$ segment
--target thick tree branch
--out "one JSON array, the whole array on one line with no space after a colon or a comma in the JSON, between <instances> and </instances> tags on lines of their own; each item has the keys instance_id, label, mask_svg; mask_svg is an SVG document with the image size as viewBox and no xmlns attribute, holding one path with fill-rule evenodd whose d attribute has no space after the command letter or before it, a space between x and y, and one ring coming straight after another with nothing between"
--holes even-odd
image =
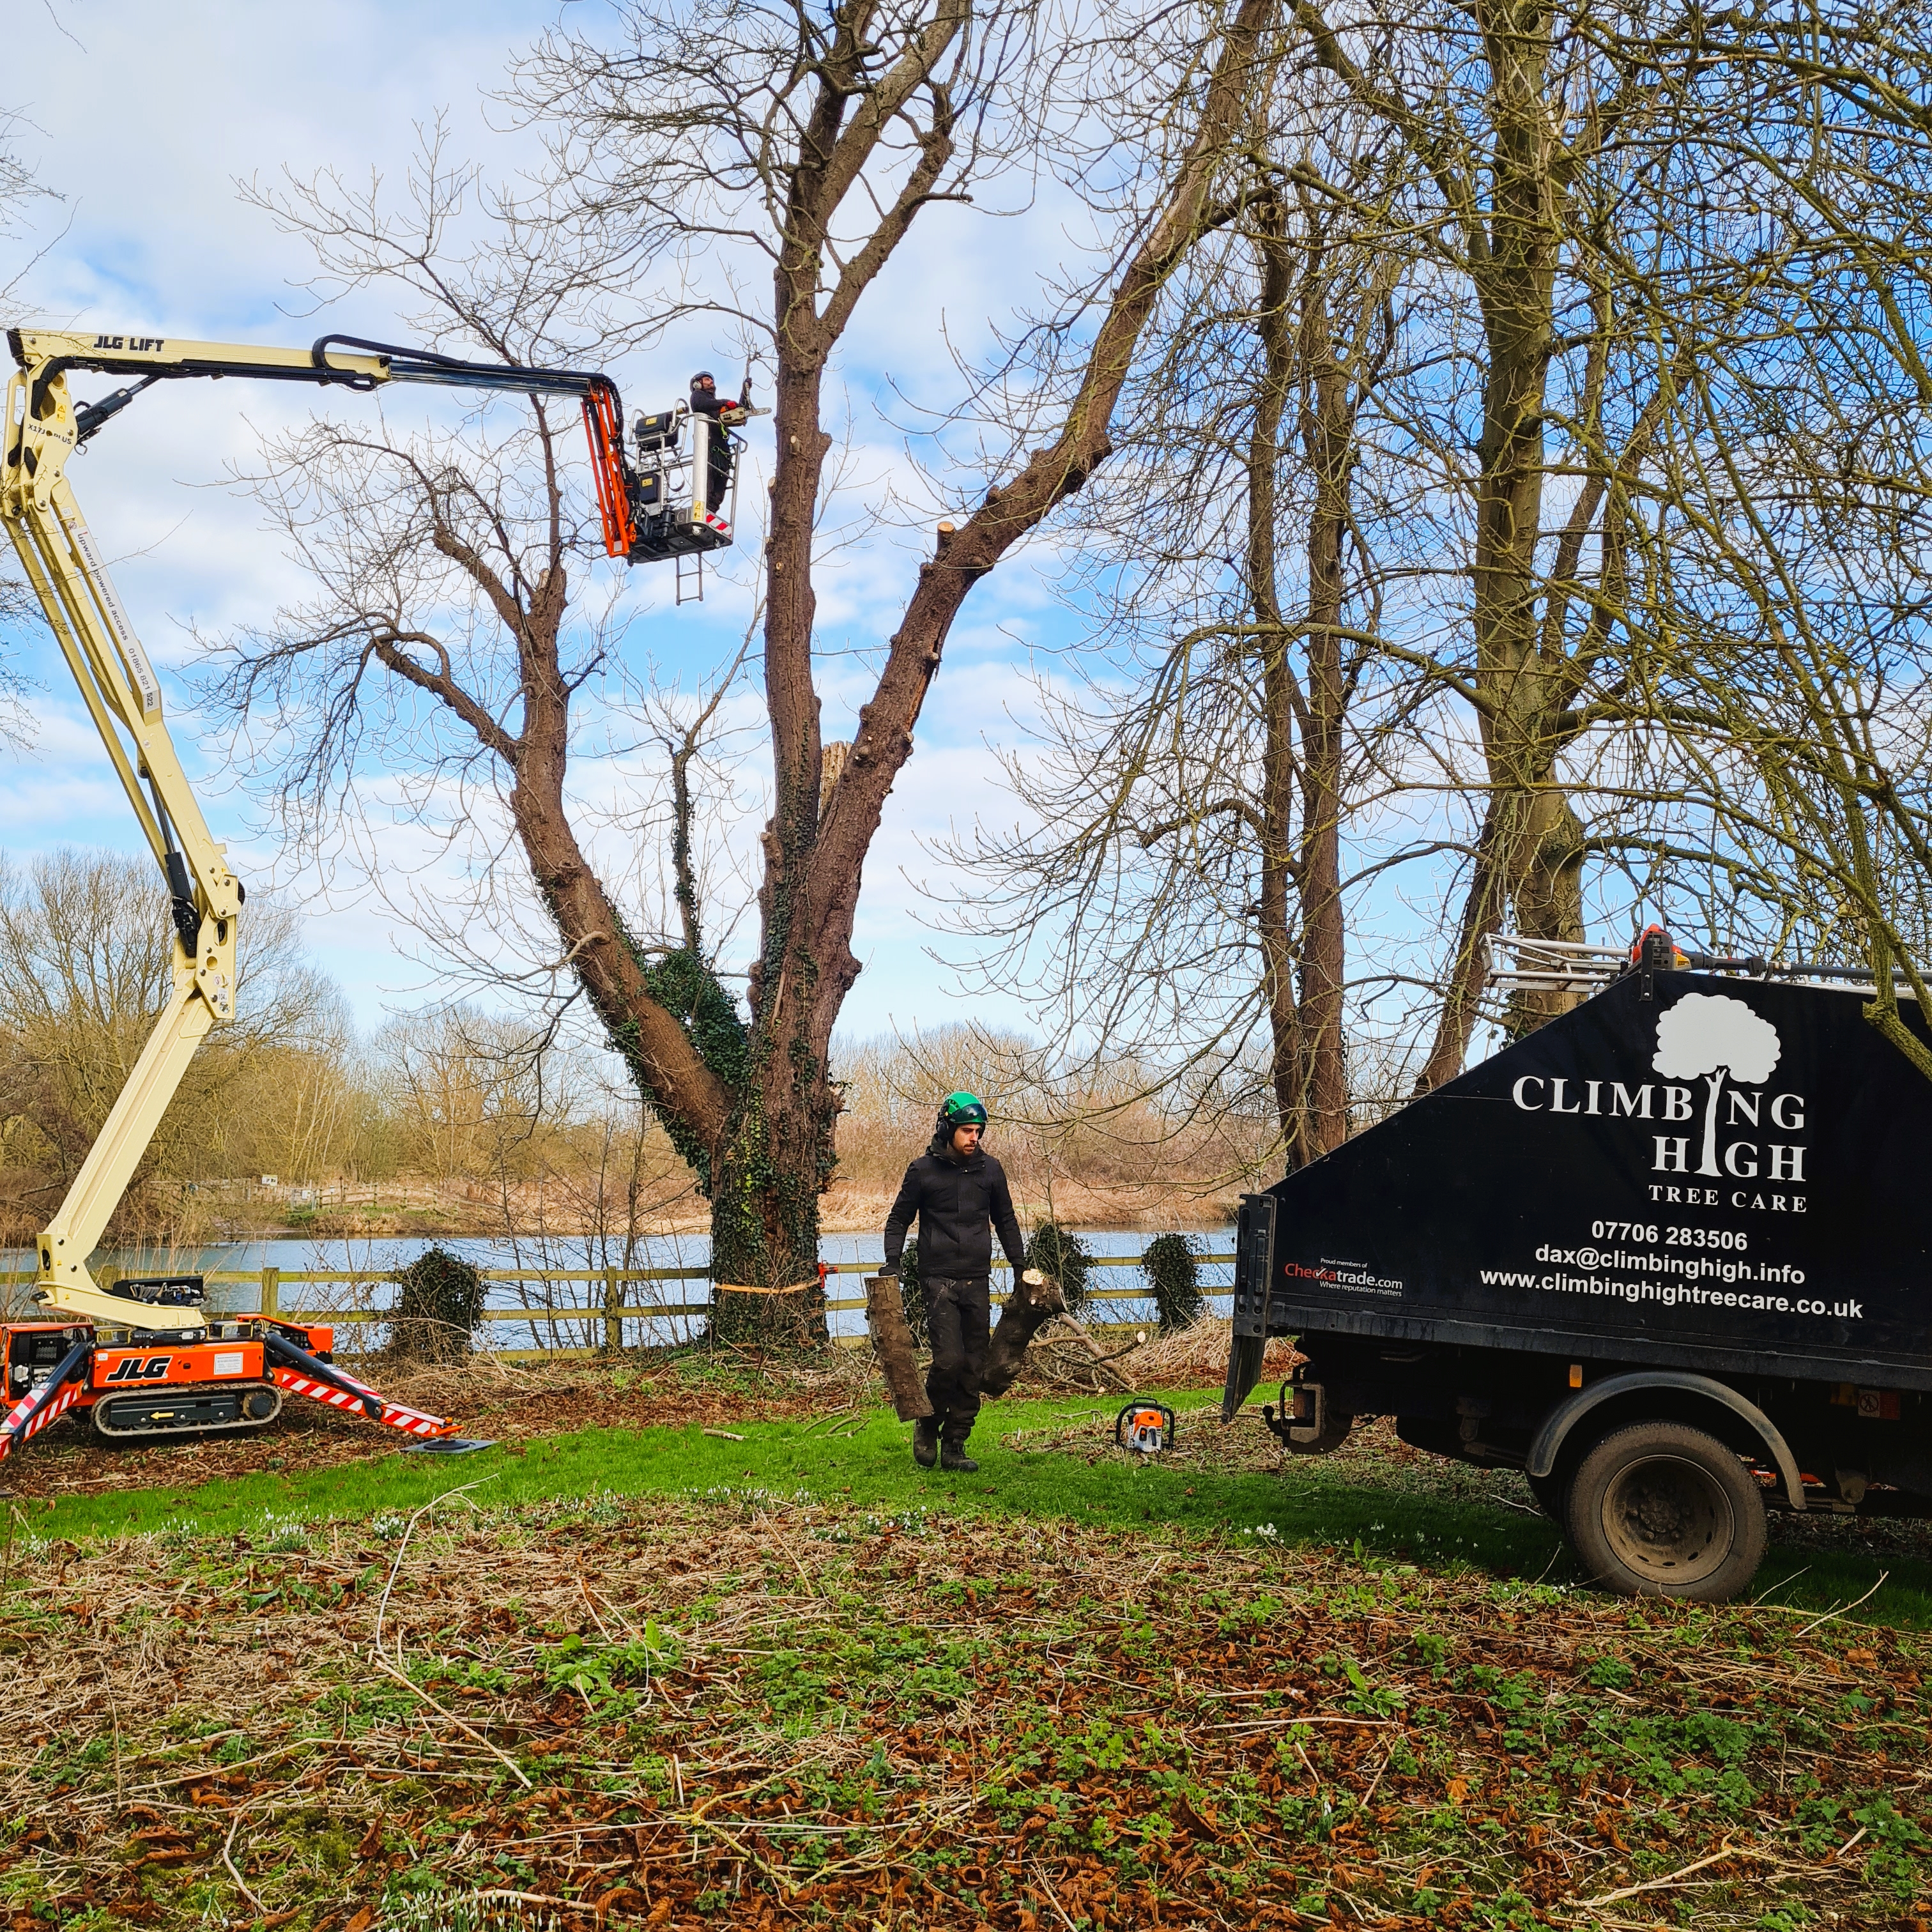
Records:
<instances>
[{"instance_id":1,"label":"thick tree branch","mask_svg":"<svg viewBox=\"0 0 1932 1932\"><path fill-rule=\"evenodd\" d=\"M1059 434L1036 452L1010 484L991 489L980 507L922 568L871 703L862 709L859 731L820 826L807 932L833 1012L859 970L850 944L864 856L879 824L885 799L912 749L912 734L951 626L971 588L1110 454L1110 421L1138 342L1166 280L1198 237L1217 167L1238 131L1262 36L1275 20L1279 0L1241 0L1211 75L1198 124L1161 214L1121 273Z\"/></svg>"}]
</instances>

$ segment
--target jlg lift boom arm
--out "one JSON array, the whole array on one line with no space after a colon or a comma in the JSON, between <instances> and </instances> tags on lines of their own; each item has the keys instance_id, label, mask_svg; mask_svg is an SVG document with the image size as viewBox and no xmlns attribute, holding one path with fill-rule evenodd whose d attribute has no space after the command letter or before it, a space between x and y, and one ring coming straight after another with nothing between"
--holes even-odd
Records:
<instances>
[{"instance_id":1,"label":"jlg lift boom arm","mask_svg":"<svg viewBox=\"0 0 1932 1932\"><path fill-rule=\"evenodd\" d=\"M39 1292L56 1310L112 1327L131 1327L130 1303L99 1289L86 1264L204 1036L233 1015L238 928L245 895L206 824L165 725L158 679L111 583L65 474L69 457L142 391L158 380L235 376L370 390L393 382L417 382L577 398L583 406L608 553L628 558L634 538L632 508L635 482L622 452L621 404L615 386L602 374L476 363L344 337L325 337L307 351L131 337L14 328L8 338L19 370L8 381L0 432L0 515L170 888L175 926L171 996L155 1029L52 1221L38 1238ZM143 1303L137 1324L147 1330L197 1329L206 1318L199 1308ZM94 404L76 403L67 380L77 369L135 379Z\"/></svg>"}]
</instances>

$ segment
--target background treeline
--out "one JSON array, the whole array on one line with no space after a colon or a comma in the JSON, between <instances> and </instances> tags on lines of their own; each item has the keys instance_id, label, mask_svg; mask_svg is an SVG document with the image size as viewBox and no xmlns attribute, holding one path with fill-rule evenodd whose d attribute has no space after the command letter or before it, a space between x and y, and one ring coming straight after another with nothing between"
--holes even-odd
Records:
<instances>
[{"instance_id":1,"label":"background treeline","mask_svg":"<svg viewBox=\"0 0 1932 1932\"><path fill-rule=\"evenodd\" d=\"M285 909L251 904L239 1018L200 1049L123 1205L116 1232L123 1238L189 1240L224 1226L273 1223L290 1210L376 1211L406 1197L434 1202L482 1228L646 1232L702 1214L689 1168L598 1048L466 1006L409 1016L359 1036L338 988L303 956L296 919ZM0 1232L20 1242L44 1223L100 1130L164 1002L170 931L161 882L144 863L102 854L60 851L20 868L0 859ZM838 1134L840 1180L861 1196L889 1192L931 1132L938 1098L961 1084L981 1092L994 1107L999 1150L1027 1199L1044 1210L1056 1190L1160 1190L1210 1199L1236 1186L1268 1147L1269 1124L1229 1108L1176 1135L1160 1070L1120 1062L1100 1075L1055 1076L1029 1040L949 1029L920 1040L859 1042L837 1057L846 1102Z\"/></svg>"}]
</instances>

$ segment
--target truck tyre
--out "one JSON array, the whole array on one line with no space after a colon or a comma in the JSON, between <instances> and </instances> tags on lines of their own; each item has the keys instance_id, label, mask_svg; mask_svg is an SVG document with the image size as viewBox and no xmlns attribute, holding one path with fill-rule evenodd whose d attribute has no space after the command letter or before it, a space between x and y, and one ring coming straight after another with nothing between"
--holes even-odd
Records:
<instances>
[{"instance_id":1,"label":"truck tyre","mask_svg":"<svg viewBox=\"0 0 1932 1932\"><path fill-rule=\"evenodd\" d=\"M1592 1581L1618 1594L1726 1602L1748 1585L1765 1553L1766 1527L1761 1490L1738 1455L1710 1433L1682 1424L1654 1420L1617 1430L1592 1447L1576 1468L1568 1501L1567 1526L1572 1545Z\"/></svg>"}]
</instances>

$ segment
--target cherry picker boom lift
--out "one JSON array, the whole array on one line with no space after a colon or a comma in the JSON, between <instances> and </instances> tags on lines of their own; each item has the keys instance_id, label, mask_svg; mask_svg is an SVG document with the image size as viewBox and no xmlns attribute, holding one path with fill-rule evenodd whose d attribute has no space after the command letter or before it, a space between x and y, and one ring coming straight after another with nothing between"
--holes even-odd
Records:
<instances>
[{"instance_id":1,"label":"cherry picker boom lift","mask_svg":"<svg viewBox=\"0 0 1932 1932\"><path fill-rule=\"evenodd\" d=\"M332 1330L255 1314L220 1318L208 1309L203 1280L189 1274L96 1282L88 1262L202 1040L234 1014L238 933L246 894L206 824L164 723L160 682L117 595L66 476L68 459L143 391L158 381L232 376L372 391L392 383L423 382L578 400L587 431L606 552L629 563L698 556L732 542L730 520L706 502L710 435L726 435L753 412L742 402L712 422L680 409L638 419L641 475L625 454L621 398L604 374L479 362L334 334L302 350L15 328L7 336L16 363L0 422L0 516L167 884L173 923L172 992L160 1018L52 1220L38 1238L36 1297L48 1318L1 1323L0 1460L73 1408L86 1408L102 1437L149 1439L185 1431L242 1432L266 1426L280 1412L285 1390L368 1417L427 1443L452 1442L453 1424L385 1399L332 1363ZM68 376L77 370L132 379L92 404L72 397ZM692 453L682 460L682 430L688 418Z\"/></svg>"}]
</instances>

